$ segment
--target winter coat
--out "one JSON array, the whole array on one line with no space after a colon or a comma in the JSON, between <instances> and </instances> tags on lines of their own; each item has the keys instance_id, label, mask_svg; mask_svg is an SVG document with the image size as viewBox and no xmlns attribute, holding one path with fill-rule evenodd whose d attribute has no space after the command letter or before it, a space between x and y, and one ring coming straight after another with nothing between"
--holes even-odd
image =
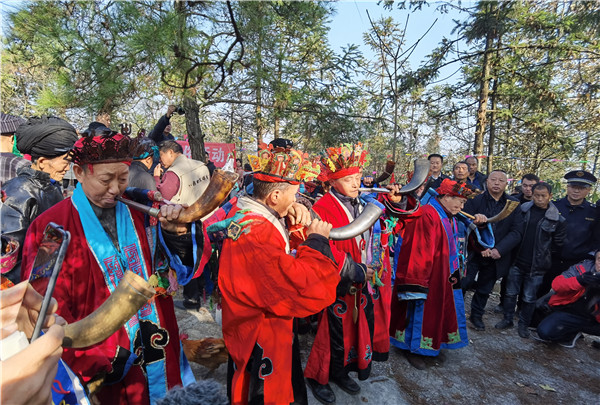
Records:
<instances>
[{"instance_id":1,"label":"winter coat","mask_svg":"<svg viewBox=\"0 0 600 405\"><path fill-rule=\"evenodd\" d=\"M540 275L545 273L552 265L552 257L551 252L561 248L566 242L566 222L554 204L550 202L544 216L537 225L537 228L534 245L534 251L531 272L534 275ZM525 236L530 216L530 211L534 203L528 202L520 206L521 220L521 238ZM515 257L518 257L519 248Z\"/></svg>"},{"instance_id":2,"label":"winter coat","mask_svg":"<svg viewBox=\"0 0 600 405\"><path fill-rule=\"evenodd\" d=\"M17 240L22 248L27 230L34 219L49 208L63 200L63 193L59 182L52 180L49 174L27 166L19 169L16 177L3 184L2 190L7 196L0 208L1 218L1 231L3 235L7 235ZM19 253L18 263L10 272L4 275L14 282L20 282L20 271L21 253Z\"/></svg>"}]
</instances>

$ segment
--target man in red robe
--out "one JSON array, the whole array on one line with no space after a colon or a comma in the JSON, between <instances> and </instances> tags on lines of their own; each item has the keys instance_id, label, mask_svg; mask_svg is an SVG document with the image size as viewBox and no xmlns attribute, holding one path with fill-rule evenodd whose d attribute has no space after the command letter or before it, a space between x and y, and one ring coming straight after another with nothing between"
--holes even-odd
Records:
<instances>
[{"instance_id":1,"label":"man in red robe","mask_svg":"<svg viewBox=\"0 0 600 405\"><path fill-rule=\"evenodd\" d=\"M387 246L387 242L392 226L382 220L373 228L352 239L330 242L334 256L341 269L342 280L338 286L336 301L321 314L316 337L305 370L305 376L316 398L323 403L333 403L337 398L327 382L331 381L353 396L360 392L360 386L347 374L351 371L357 371L359 380L366 380L370 374L371 360L386 361L389 350L389 308L391 297L391 276ZM328 149L329 158L324 159L323 165L332 189L313 206L314 211L336 228L348 225L364 210L358 198L362 167L366 162L367 152L362 150L362 145L358 144L351 150L345 146ZM394 186L386 205L388 211L401 210L393 205L402 201L402 196L394 193L400 190L398 186ZM378 282L369 285L374 279Z\"/></svg>"},{"instance_id":2,"label":"man in red robe","mask_svg":"<svg viewBox=\"0 0 600 405\"><path fill-rule=\"evenodd\" d=\"M438 197L430 199L427 205L421 208L419 217L407 225L398 260L392 304L392 312L390 329L391 343L398 348L403 349L410 363L417 368L423 369L427 366L421 356L439 356L441 348L456 349L468 345L463 296L460 283L461 275L459 239L462 237L456 216L462 209L468 197L476 195L463 184L445 178L437 190ZM478 214L475 224L484 223L487 218Z\"/></svg>"},{"instance_id":3,"label":"man in red robe","mask_svg":"<svg viewBox=\"0 0 600 405\"><path fill-rule=\"evenodd\" d=\"M142 213L134 211L115 199L123 193L128 183L129 164L136 152L137 141L112 132L102 134L90 133L79 140L70 152L70 159L75 163L74 172L79 182L72 196L47 210L32 223L26 237L23 254L23 280L28 278L47 223L55 222L71 234L71 242L58 277L53 296L58 302L58 314L71 324L89 315L105 301L118 284L126 270L130 270L147 280L151 277L165 278L157 270L154 262L156 241L151 239L146 227L147 221ZM168 389L195 381L181 347L171 295L157 295L123 326L106 340L87 349L64 349L63 359L88 387L101 404L152 404L165 395ZM166 242L163 246L166 254L177 253L183 263L176 264L178 280L190 279L200 263L193 263L192 236L186 227L172 223L180 214L182 206L161 206L160 231Z\"/></svg>"},{"instance_id":4,"label":"man in red robe","mask_svg":"<svg viewBox=\"0 0 600 405\"><path fill-rule=\"evenodd\" d=\"M295 164L296 151L288 151L281 148L272 149L265 146L260 153L261 158L249 156L255 172L253 182L253 197L243 196L239 198L224 220L211 226L211 230L222 225L227 231L227 237L224 241L220 260L219 285L222 297L223 335L232 360L228 374L228 388L231 404L306 403L307 399L297 345L293 331L293 317L307 317L334 302L336 288L340 277L327 240L331 224L314 219L306 231L307 237L295 252L291 251L288 229L284 220L288 216L293 224L301 224L310 220L309 210L294 201L301 180L305 179L304 165Z\"/></svg>"}]
</instances>

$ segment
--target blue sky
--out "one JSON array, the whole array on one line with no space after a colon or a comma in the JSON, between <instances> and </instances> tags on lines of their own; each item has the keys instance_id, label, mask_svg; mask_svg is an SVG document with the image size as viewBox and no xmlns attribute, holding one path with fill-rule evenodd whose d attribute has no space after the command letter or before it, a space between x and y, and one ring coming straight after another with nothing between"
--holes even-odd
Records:
<instances>
[{"instance_id":1,"label":"blue sky","mask_svg":"<svg viewBox=\"0 0 600 405\"><path fill-rule=\"evenodd\" d=\"M370 24L367 9L373 21L390 16L403 27L409 14L408 10L399 10L395 7L391 10L384 9L383 5L378 5L376 1L364 1L344 0L335 3L336 13L331 22L331 30L329 36L330 42L334 49L338 51L349 44L359 45L362 52L368 58L373 55L363 43L362 34L370 29ZM424 6L422 10L410 13L406 33L406 43L410 45L424 35L436 18L438 19L434 26L421 41L411 56L410 63L412 68L418 67L425 58L440 42L444 36L450 37L451 32L455 25L452 19L464 19L458 12L453 10L446 15L435 11L435 5Z\"/></svg>"}]
</instances>

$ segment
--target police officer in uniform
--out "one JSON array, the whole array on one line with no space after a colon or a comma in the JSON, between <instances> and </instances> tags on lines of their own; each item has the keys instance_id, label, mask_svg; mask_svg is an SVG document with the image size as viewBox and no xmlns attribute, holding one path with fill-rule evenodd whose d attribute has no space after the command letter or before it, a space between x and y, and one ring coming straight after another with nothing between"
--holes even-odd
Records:
<instances>
[{"instance_id":1,"label":"police officer in uniform","mask_svg":"<svg viewBox=\"0 0 600 405\"><path fill-rule=\"evenodd\" d=\"M554 278L561 274L571 266L584 260L593 258L593 252L597 249L598 233L598 216L596 205L589 202L586 199L597 179L593 174L582 170L575 170L567 173L564 177L567 181L567 196L554 202L561 214L566 219L567 227L567 238L563 247L559 252L553 252L552 267L544 276L544 280L538 291L538 297L542 296L549 292Z\"/></svg>"}]
</instances>

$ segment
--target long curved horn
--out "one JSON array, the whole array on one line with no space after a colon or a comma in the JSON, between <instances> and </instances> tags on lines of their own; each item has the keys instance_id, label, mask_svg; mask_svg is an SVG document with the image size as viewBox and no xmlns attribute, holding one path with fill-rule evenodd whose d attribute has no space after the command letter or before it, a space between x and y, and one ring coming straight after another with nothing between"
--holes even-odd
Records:
<instances>
[{"instance_id":1,"label":"long curved horn","mask_svg":"<svg viewBox=\"0 0 600 405\"><path fill-rule=\"evenodd\" d=\"M203 217L217 208L229 194L233 188L238 177L238 174L217 169L211 177L209 184L204 192L196 202L189 207L183 210L179 217L177 222L182 223L191 223ZM131 207L148 215L155 217L159 216L160 210L120 197L116 197L116 199Z\"/></svg>"},{"instance_id":2,"label":"long curved horn","mask_svg":"<svg viewBox=\"0 0 600 405\"><path fill-rule=\"evenodd\" d=\"M374 180L374 184L378 184L386 180L390 177L393 172L395 168L395 162L391 160L387 160L384 172L378 177Z\"/></svg>"},{"instance_id":3,"label":"long curved horn","mask_svg":"<svg viewBox=\"0 0 600 405\"><path fill-rule=\"evenodd\" d=\"M416 190L426 181L429 172L430 166L430 162L426 159L416 159L414 162L414 172L411 180L408 184L401 188L400 194L407 194Z\"/></svg>"},{"instance_id":4,"label":"long curved horn","mask_svg":"<svg viewBox=\"0 0 600 405\"><path fill-rule=\"evenodd\" d=\"M214 211L229 194L233 188L239 176L235 173L217 169L211 177L208 187L199 199L193 204L182 212L178 218L178 222L183 223L190 223L195 221Z\"/></svg>"},{"instance_id":5,"label":"long curved horn","mask_svg":"<svg viewBox=\"0 0 600 405\"><path fill-rule=\"evenodd\" d=\"M113 334L134 316L136 312L154 296L155 290L140 276L127 270L117 287L104 303L88 316L64 327L65 335L63 342L63 347L72 348L81 348L88 347L103 341Z\"/></svg>"},{"instance_id":6,"label":"long curved horn","mask_svg":"<svg viewBox=\"0 0 600 405\"><path fill-rule=\"evenodd\" d=\"M383 213L383 209L371 202L367 204L362 212L354 221L347 225L342 227L331 229L329 239L337 241L351 239L361 234L371 227Z\"/></svg>"},{"instance_id":7,"label":"long curved horn","mask_svg":"<svg viewBox=\"0 0 600 405\"><path fill-rule=\"evenodd\" d=\"M401 195L405 195L410 193L418 189L426 180L428 175L429 169L429 161L425 159L417 159L414 163L415 168L413 176L411 180L408 184L401 188L397 194ZM361 187L358 192L375 193L388 193L392 190L386 188L370 187Z\"/></svg>"}]
</instances>

